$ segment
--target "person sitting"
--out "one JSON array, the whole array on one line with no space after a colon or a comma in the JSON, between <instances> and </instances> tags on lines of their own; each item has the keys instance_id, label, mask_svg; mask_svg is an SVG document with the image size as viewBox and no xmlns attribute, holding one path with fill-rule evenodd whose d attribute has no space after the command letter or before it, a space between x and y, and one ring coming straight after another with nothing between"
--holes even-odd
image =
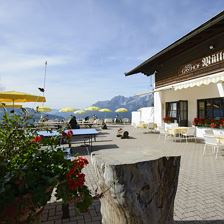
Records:
<instances>
[{"instance_id":1,"label":"person sitting","mask_svg":"<svg viewBox=\"0 0 224 224\"><path fill-rule=\"evenodd\" d=\"M129 132L128 131L124 131L122 137L121 135L121 139L128 139L129 137Z\"/></svg>"},{"instance_id":2,"label":"person sitting","mask_svg":"<svg viewBox=\"0 0 224 224\"><path fill-rule=\"evenodd\" d=\"M88 122L89 120L89 116L87 116L84 118L85 122Z\"/></svg>"},{"instance_id":3,"label":"person sitting","mask_svg":"<svg viewBox=\"0 0 224 224\"><path fill-rule=\"evenodd\" d=\"M123 130L122 128L119 128L117 132L117 135L115 136L120 137L122 136L124 131Z\"/></svg>"},{"instance_id":4,"label":"person sitting","mask_svg":"<svg viewBox=\"0 0 224 224\"><path fill-rule=\"evenodd\" d=\"M103 120L102 125L102 129L107 129L107 126L105 122Z\"/></svg>"},{"instance_id":5,"label":"person sitting","mask_svg":"<svg viewBox=\"0 0 224 224\"><path fill-rule=\"evenodd\" d=\"M80 126L78 124L75 116L72 116L72 117L69 122L69 125L71 129L80 129Z\"/></svg>"}]
</instances>

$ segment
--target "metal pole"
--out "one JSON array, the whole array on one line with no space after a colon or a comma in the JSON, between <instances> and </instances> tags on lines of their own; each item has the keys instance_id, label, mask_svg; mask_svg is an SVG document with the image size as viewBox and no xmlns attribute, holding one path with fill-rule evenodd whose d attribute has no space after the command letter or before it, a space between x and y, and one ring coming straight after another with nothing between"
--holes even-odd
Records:
<instances>
[{"instance_id":1,"label":"metal pole","mask_svg":"<svg viewBox=\"0 0 224 224\"><path fill-rule=\"evenodd\" d=\"M47 64L47 60L45 63L45 69L44 78L44 82L43 89L44 87L43 96L45 96L45 91L46 77Z\"/></svg>"}]
</instances>

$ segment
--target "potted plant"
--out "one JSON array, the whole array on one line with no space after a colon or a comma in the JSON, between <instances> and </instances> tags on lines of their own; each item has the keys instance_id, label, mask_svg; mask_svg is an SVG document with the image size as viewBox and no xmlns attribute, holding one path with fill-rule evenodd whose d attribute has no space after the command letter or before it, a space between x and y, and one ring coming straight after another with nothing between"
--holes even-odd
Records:
<instances>
[{"instance_id":1,"label":"potted plant","mask_svg":"<svg viewBox=\"0 0 224 224\"><path fill-rule=\"evenodd\" d=\"M165 117L163 117L164 124L165 123L171 123L172 120L171 117L167 116Z\"/></svg>"},{"instance_id":2,"label":"potted plant","mask_svg":"<svg viewBox=\"0 0 224 224\"><path fill-rule=\"evenodd\" d=\"M29 125L26 119L20 116L13 115L9 117L6 113L1 123L2 127L0 130L0 199L0 220L4 223L29 223L30 220L35 220L35 216L47 202L51 197L53 189L56 188L56 199L62 199L63 203L74 203L76 208L80 211L85 211L91 203L92 199L89 189L85 184L85 176L82 172L83 167L89 163L84 157L79 157L71 161L65 159L63 151L58 146L58 137L46 138L39 137L35 128Z\"/></svg>"}]
</instances>

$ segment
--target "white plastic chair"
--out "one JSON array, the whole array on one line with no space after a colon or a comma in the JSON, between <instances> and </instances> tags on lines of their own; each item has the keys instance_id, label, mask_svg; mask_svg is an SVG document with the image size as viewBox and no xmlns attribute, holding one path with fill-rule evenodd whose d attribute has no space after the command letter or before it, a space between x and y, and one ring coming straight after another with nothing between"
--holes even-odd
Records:
<instances>
[{"instance_id":1,"label":"white plastic chair","mask_svg":"<svg viewBox=\"0 0 224 224\"><path fill-rule=\"evenodd\" d=\"M149 122L147 126L147 130L148 128L151 132L155 132L157 127L157 124L152 122Z\"/></svg>"},{"instance_id":2,"label":"white plastic chair","mask_svg":"<svg viewBox=\"0 0 224 224\"><path fill-rule=\"evenodd\" d=\"M171 129L177 127L178 127L178 123L165 123L165 130Z\"/></svg>"},{"instance_id":3,"label":"white plastic chair","mask_svg":"<svg viewBox=\"0 0 224 224\"><path fill-rule=\"evenodd\" d=\"M217 158L218 153L219 149L219 148L221 145L217 140L217 139L218 138L213 135L204 135L205 144L204 146L203 155L205 155L205 153L207 146L213 147L212 148L213 153L217 154L215 156L216 160Z\"/></svg>"},{"instance_id":4,"label":"white plastic chair","mask_svg":"<svg viewBox=\"0 0 224 224\"><path fill-rule=\"evenodd\" d=\"M214 131L211 129L205 129L204 132L205 135L214 135Z\"/></svg>"},{"instance_id":5,"label":"white plastic chair","mask_svg":"<svg viewBox=\"0 0 224 224\"><path fill-rule=\"evenodd\" d=\"M186 142L187 143L188 143L188 139L194 139L196 143L196 128L194 127L188 127L187 130L187 132L182 134L182 137L185 138Z\"/></svg>"},{"instance_id":6,"label":"white plastic chair","mask_svg":"<svg viewBox=\"0 0 224 224\"><path fill-rule=\"evenodd\" d=\"M158 127L159 132L158 141L160 140L161 136L164 136L164 143L167 139L167 138L171 136L165 128L164 126L159 126L161 127Z\"/></svg>"}]
</instances>

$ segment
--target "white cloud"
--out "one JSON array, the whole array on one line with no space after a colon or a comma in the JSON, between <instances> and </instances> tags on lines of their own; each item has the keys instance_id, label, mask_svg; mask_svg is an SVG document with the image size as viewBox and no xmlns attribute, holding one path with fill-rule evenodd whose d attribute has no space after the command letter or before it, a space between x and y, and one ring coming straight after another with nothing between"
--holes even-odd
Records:
<instances>
[{"instance_id":1,"label":"white cloud","mask_svg":"<svg viewBox=\"0 0 224 224\"><path fill-rule=\"evenodd\" d=\"M212 2L212 10L207 6L211 3L204 4L203 0L183 2L178 0L162 1L144 0L140 3L136 0L125 0L117 2L111 1L79 1L67 0L66 3L60 0L32 0L9 0L0 2L0 82L6 90L15 90L38 94L38 87L43 86L44 64L48 60L46 87L46 95L49 105L53 107L69 106L82 107L87 106L98 100L104 100L119 94L129 96L147 90L150 81L142 75L125 78L123 73L127 72L183 35L220 10L221 1Z\"/></svg>"}]
</instances>

